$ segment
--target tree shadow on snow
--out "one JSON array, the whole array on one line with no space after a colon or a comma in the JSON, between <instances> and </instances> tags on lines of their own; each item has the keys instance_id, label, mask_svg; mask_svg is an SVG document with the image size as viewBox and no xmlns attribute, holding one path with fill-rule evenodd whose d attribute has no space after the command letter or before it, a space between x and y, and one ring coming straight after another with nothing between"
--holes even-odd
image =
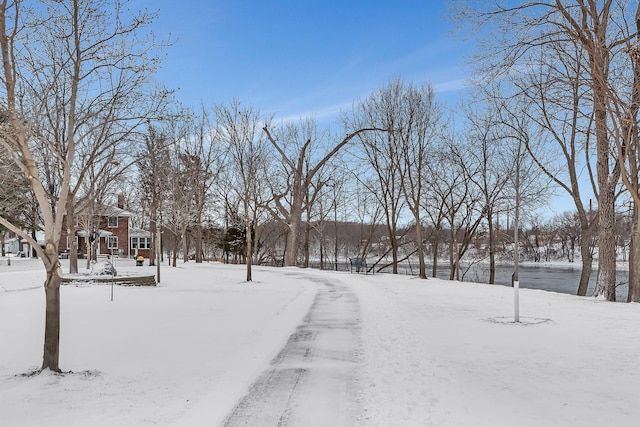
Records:
<instances>
[{"instance_id":1,"label":"tree shadow on snow","mask_svg":"<svg viewBox=\"0 0 640 427\"><path fill-rule=\"evenodd\" d=\"M39 376L40 374L53 375L51 376L63 377L72 376L76 378L85 379L100 377L103 374L97 370L87 370L78 372L70 371L55 372L48 369L44 370L40 368L33 368L26 372L14 375L15 378L31 378Z\"/></svg>"},{"instance_id":2,"label":"tree shadow on snow","mask_svg":"<svg viewBox=\"0 0 640 427\"><path fill-rule=\"evenodd\" d=\"M514 316L505 316L503 317L494 317L486 319L485 320L491 323L505 325L531 326L539 325L544 324L551 324L555 323L550 319L544 318L520 317L519 322L515 322Z\"/></svg>"}]
</instances>

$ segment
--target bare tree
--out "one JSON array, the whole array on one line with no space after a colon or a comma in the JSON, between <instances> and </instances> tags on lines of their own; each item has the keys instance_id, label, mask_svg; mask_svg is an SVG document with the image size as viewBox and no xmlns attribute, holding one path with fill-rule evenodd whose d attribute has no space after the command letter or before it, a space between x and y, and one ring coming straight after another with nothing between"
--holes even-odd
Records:
<instances>
[{"instance_id":1,"label":"bare tree","mask_svg":"<svg viewBox=\"0 0 640 427\"><path fill-rule=\"evenodd\" d=\"M223 147L216 141L212 130L208 112L203 107L198 114L186 110L180 111L176 118L178 122L175 128L172 147L177 160L177 174L171 177L178 186L173 192L176 212L175 218L180 218L179 230L182 240L182 250L185 263L189 260L190 252L188 235L192 237L195 261L201 264L203 255L202 243L204 214L210 191L220 173L224 157Z\"/></svg>"},{"instance_id":2,"label":"bare tree","mask_svg":"<svg viewBox=\"0 0 640 427\"><path fill-rule=\"evenodd\" d=\"M29 188L29 184L16 165L12 162L10 153L6 152L6 147L0 143L0 215L10 222L22 228L26 228L29 210L31 209L31 194L25 194L25 188ZM6 257L5 244L5 240L9 229L0 223L0 247L2 257ZM4 121L2 115L0 115L0 135L6 132L11 134L10 124Z\"/></svg>"},{"instance_id":3,"label":"bare tree","mask_svg":"<svg viewBox=\"0 0 640 427\"><path fill-rule=\"evenodd\" d=\"M581 244L580 239L587 236L582 236L580 231L581 227L581 223L576 214L572 212L567 211L557 217L554 223L557 223L558 231L562 244L563 253L566 257L568 262L573 263L575 259L575 251L576 243Z\"/></svg>"},{"instance_id":4,"label":"bare tree","mask_svg":"<svg viewBox=\"0 0 640 427\"><path fill-rule=\"evenodd\" d=\"M640 139L638 123L638 114L640 107L640 3L635 9L634 24L630 26L625 20L621 30L622 34L621 39L626 43L622 51L625 55L620 59L629 71L616 81L609 84L607 97L611 100L608 104L610 115L618 120L611 120L611 130L617 151L623 184L631 196L633 203L633 212L631 224L629 252L629 287L627 302L640 302Z\"/></svg>"},{"instance_id":5,"label":"bare tree","mask_svg":"<svg viewBox=\"0 0 640 427\"><path fill-rule=\"evenodd\" d=\"M311 232L318 219L324 220L328 212L317 209L318 205L322 205L322 198L327 196L326 186L336 187L339 174L330 161L317 173L315 178L311 183L310 189L305 196L305 212L306 216L305 225L305 232L303 249L304 255L304 268L308 268L311 255ZM305 166L305 172L308 173L309 169L312 165L310 163L311 159L308 159Z\"/></svg>"},{"instance_id":6,"label":"bare tree","mask_svg":"<svg viewBox=\"0 0 640 427\"><path fill-rule=\"evenodd\" d=\"M576 208L577 218L580 224L580 251L582 268L577 294L582 296L586 295L592 270L593 255L591 248L592 236L596 230L597 218L594 211L587 208L583 195L586 190L597 194L596 178L591 163L593 153L593 117L590 110L591 97L589 88L585 83L586 77L584 64L586 60L584 50L580 44L574 41L570 41L561 45L553 43L545 46L544 62L525 76L520 75L511 80L526 99L529 107L521 111L540 128L543 136L551 143L544 145L542 150L538 152L528 149L529 153L542 172L571 197ZM587 176L587 184L582 183L580 177L581 172Z\"/></svg>"},{"instance_id":7,"label":"bare tree","mask_svg":"<svg viewBox=\"0 0 640 427\"><path fill-rule=\"evenodd\" d=\"M405 169L401 167L403 155L400 130L402 126L401 108L402 100L397 92L402 84L398 81L382 87L368 98L358 103L354 108L350 116L346 117L347 127L353 129L365 127L389 130L382 132L369 132L360 134L358 138L360 144L354 149L354 153L366 166L375 179L371 180L361 180L362 184L375 183L375 185L366 189L376 196L378 202L383 208L392 259L392 274L398 274L399 248L399 220L405 205L405 200L403 196L403 184Z\"/></svg>"},{"instance_id":8,"label":"bare tree","mask_svg":"<svg viewBox=\"0 0 640 427\"><path fill-rule=\"evenodd\" d=\"M246 281L252 281L252 264L254 260L254 252L256 248L253 240L260 210L260 189L266 179L262 174L266 160L265 141L260 138L259 127L262 121L260 114L254 107L250 106L243 107L238 100L232 100L228 106L220 105L215 108L217 124L219 128L219 138L227 146L231 162L230 166L235 173L234 183L238 193L238 198L242 207L242 214L245 230L246 246L245 250L246 260Z\"/></svg>"},{"instance_id":9,"label":"bare tree","mask_svg":"<svg viewBox=\"0 0 640 427\"><path fill-rule=\"evenodd\" d=\"M469 165L467 174L469 178L481 192L483 200L484 210L488 227L489 247L489 283L493 284L495 280L496 262L495 258L496 248L494 222L496 210L505 196L504 189L512 172L513 164L507 161L502 154L504 142L497 131L499 124L495 118L496 111L491 107L491 102L487 102L482 109L478 103L474 107L468 107L463 110L467 120L467 126L465 133L468 140L466 153ZM478 172L473 174L470 169Z\"/></svg>"},{"instance_id":10,"label":"bare tree","mask_svg":"<svg viewBox=\"0 0 640 427\"><path fill-rule=\"evenodd\" d=\"M440 161L444 163L446 171L441 171L441 188L447 189L442 193L443 198L444 216L449 223L450 229L449 254L450 270L450 280L460 280L460 273L461 261L469 247L473 236L485 217L486 207L480 188L474 184L480 173L480 165L471 163L471 159L468 155L469 147L456 143L456 138L448 141L440 155Z\"/></svg>"},{"instance_id":11,"label":"bare tree","mask_svg":"<svg viewBox=\"0 0 640 427\"><path fill-rule=\"evenodd\" d=\"M374 184L360 182L360 175L366 177L367 175L363 173L359 175L355 169L353 172L356 182L355 187L349 190L349 194L354 195L351 199L350 214L357 219L359 231L358 234L358 249L357 253L359 257L365 258L368 252L373 249L374 239L378 228L383 219L383 214L381 205L377 202L376 195L368 190L374 187Z\"/></svg>"},{"instance_id":12,"label":"bare tree","mask_svg":"<svg viewBox=\"0 0 640 427\"><path fill-rule=\"evenodd\" d=\"M156 253L158 233L162 226L161 213L167 197L166 193L169 186L170 157L169 150L170 141L160 124L151 124L147 126L147 131L143 138L143 142L136 157L136 165L138 173L137 190L143 211L148 212L149 226L152 238L152 243L150 248L149 265L152 266L156 265L156 258L160 255Z\"/></svg>"},{"instance_id":13,"label":"bare tree","mask_svg":"<svg viewBox=\"0 0 640 427\"><path fill-rule=\"evenodd\" d=\"M118 120L105 114L113 101L136 93L131 87L120 85L119 73L132 73L147 77L157 64L152 57L156 44L151 40L139 41L136 36L152 17L147 14L126 17L119 2L103 0L89 2L78 0L55 1L45 1L46 6L29 8L25 1L0 1L0 49L2 57L1 83L3 103L13 132L3 135L0 142L9 148L14 161L28 180L35 196L43 223L45 241L43 249L34 238L4 217L0 217L0 223L25 239L36 249L45 267L46 318L42 369L59 370L60 298L59 286L62 275L58 258L58 248L65 210L69 197L78 147L87 136L93 134L97 116ZM42 123L47 111L56 111L63 120Z\"/></svg>"},{"instance_id":14,"label":"bare tree","mask_svg":"<svg viewBox=\"0 0 640 427\"><path fill-rule=\"evenodd\" d=\"M173 264L175 268L178 255L181 251L185 263L189 261L190 235L191 228L195 222L197 206L195 202L199 193L199 185L196 179L208 172L202 168L201 159L191 151L189 140L190 121L181 115L177 115L166 122L164 135L168 143L169 170L167 176L168 189L162 214L163 226L167 227L173 235Z\"/></svg>"},{"instance_id":15,"label":"bare tree","mask_svg":"<svg viewBox=\"0 0 640 427\"><path fill-rule=\"evenodd\" d=\"M586 78L584 82L590 93L595 136L598 213L599 266L595 294L602 295L608 300L615 300L616 272L616 261L614 231L616 187L620 177L620 167L616 153L612 151L615 135L610 132L609 123L625 118L615 115L610 108L611 96L610 88L614 86L614 80L621 72L614 60L618 52L627 48L635 30L629 31L625 17L630 15L631 2L611 0L602 2L594 0L576 0L569 2L523 2L513 6L505 2L496 2L485 8L470 7L462 1L458 2L457 17L459 22L478 24L495 23L493 32L486 38L482 55L481 66L488 77L502 76L511 70L526 70L545 54L540 50L546 46L576 43L584 53L582 64Z\"/></svg>"},{"instance_id":16,"label":"bare tree","mask_svg":"<svg viewBox=\"0 0 640 427\"><path fill-rule=\"evenodd\" d=\"M336 271L338 267L340 246L346 249L346 236L340 233L340 225L347 219L346 209L350 208L354 199L361 199L362 194L352 187L353 182L349 179L351 171L338 155L335 161L330 162L326 171L315 184L315 188L322 188L314 193L314 199L310 205L312 213L307 218L307 222L311 224L318 237L318 254L320 261L320 269L324 269L331 264ZM366 253L366 248L358 248L358 256L364 257ZM332 252L330 243L333 236L333 241ZM329 253L333 252L333 263L331 257ZM361 236L360 241L364 238Z\"/></svg>"},{"instance_id":17,"label":"bare tree","mask_svg":"<svg viewBox=\"0 0 640 427\"><path fill-rule=\"evenodd\" d=\"M397 114L396 124L392 131L400 144L399 167L402 171L401 187L404 198L415 222L416 244L419 266L418 276L423 279L427 277L426 272L423 225L421 203L424 196L425 188L423 177L427 169L427 163L431 161L434 150L435 140L440 137L442 122L442 107L436 102L433 88L429 85L415 87L411 84L404 84L398 79L389 84L387 90L392 92L392 96L398 97L397 105L400 111L388 112L388 114Z\"/></svg>"},{"instance_id":18,"label":"bare tree","mask_svg":"<svg viewBox=\"0 0 640 427\"><path fill-rule=\"evenodd\" d=\"M452 182L447 178L447 174L450 170L447 165L447 157L442 155L443 151L443 147L439 147L432 159L436 161L429 162L426 173L422 177L425 183L426 193L421 205L432 225L431 236L432 262L432 276L437 278L437 271L439 256L440 256L439 249L442 238L443 225L445 220L447 209L446 204L447 200L447 196L452 189L450 185ZM454 174L453 184L459 177Z\"/></svg>"},{"instance_id":19,"label":"bare tree","mask_svg":"<svg viewBox=\"0 0 640 427\"><path fill-rule=\"evenodd\" d=\"M306 196L315 177L327 162L356 136L365 134L376 129L369 127L361 127L351 131L343 138L334 143L325 142L322 147L323 135L319 134L314 119L301 120L300 125L287 124L275 134L271 132L269 123L263 127L268 140L275 149L280 160L286 182L281 188L273 188L273 201L275 208L271 210L272 215L287 226L287 243L285 255L285 266L295 266L297 261L300 227L302 223L302 216L306 208L305 202ZM316 156L318 161L311 160ZM309 164L308 169L304 166Z\"/></svg>"},{"instance_id":20,"label":"bare tree","mask_svg":"<svg viewBox=\"0 0 640 427\"><path fill-rule=\"evenodd\" d=\"M203 106L197 114L181 114L183 120L187 120L187 137L182 147L186 155L191 158L191 166L188 173L191 175L193 218L195 259L196 263L202 263L204 254L203 245L203 226L206 210L212 200L210 196L212 188L217 181L221 173L225 158L225 148L215 138L215 134L212 130L209 111Z\"/></svg>"}]
</instances>

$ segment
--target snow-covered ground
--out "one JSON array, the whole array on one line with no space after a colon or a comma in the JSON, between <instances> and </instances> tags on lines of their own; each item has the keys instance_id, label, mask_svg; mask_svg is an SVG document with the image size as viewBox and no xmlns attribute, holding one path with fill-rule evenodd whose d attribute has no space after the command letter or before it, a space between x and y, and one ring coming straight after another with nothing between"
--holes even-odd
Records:
<instances>
[{"instance_id":1,"label":"snow-covered ground","mask_svg":"<svg viewBox=\"0 0 640 427\"><path fill-rule=\"evenodd\" d=\"M526 289L520 290L522 324L513 324L513 291L508 287L432 280L422 281L407 276L371 275L254 267L254 283L244 283L244 266L186 263L177 268L161 267L162 282L157 288L115 287L112 303L110 285L67 285L62 288L61 368L72 373L28 375L41 364L44 322L44 273L39 261L14 259L11 266L0 265L0 426L219 426L264 372L302 322L325 282L353 291L359 308L357 330L357 359L351 380L357 426L637 426L640 412L636 397L640 386L640 306ZM133 260L117 260L117 271L155 272L154 267L135 267Z\"/></svg>"}]
</instances>

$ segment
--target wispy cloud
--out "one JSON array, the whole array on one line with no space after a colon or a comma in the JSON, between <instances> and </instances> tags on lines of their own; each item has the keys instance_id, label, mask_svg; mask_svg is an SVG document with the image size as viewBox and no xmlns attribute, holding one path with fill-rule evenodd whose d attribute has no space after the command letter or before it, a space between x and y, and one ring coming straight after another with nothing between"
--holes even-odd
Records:
<instances>
[{"instance_id":1,"label":"wispy cloud","mask_svg":"<svg viewBox=\"0 0 640 427\"><path fill-rule=\"evenodd\" d=\"M454 79L452 80L446 81L434 84L433 87L436 93L451 92L457 91L465 89L470 85L467 79Z\"/></svg>"},{"instance_id":2,"label":"wispy cloud","mask_svg":"<svg viewBox=\"0 0 640 427\"><path fill-rule=\"evenodd\" d=\"M353 101L348 101L324 106L320 105L316 108L309 108L296 112L286 112L284 116L278 116L276 111L275 113L274 120L278 122L298 122L300 119L312 117L316 119L319 125L323 123L335 123L334 119L336 119L343 112L351 108Z\"/></svg>"}]
</instances>

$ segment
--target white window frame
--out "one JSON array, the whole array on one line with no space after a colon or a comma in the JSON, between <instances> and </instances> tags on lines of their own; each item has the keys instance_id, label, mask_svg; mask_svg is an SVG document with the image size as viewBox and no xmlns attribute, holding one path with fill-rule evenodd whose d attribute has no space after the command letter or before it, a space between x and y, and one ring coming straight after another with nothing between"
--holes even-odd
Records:
<instances>
[{"instance_id":1,"label":"white window frame","mask_svg":"<svg viewBox=\"0 0 640 427\"><path fill-rule=\"evenodd\" d=\"M117 249L119 248L118 243L118 237L116 236L107 236L107 247L109 250L113 249ZM115 241L115 245L114 243Z\"/></svg>"},{"instance_id":2,"label":"white window frame","mask_svg":"<svg viewBox=\"0 0 640 427\"><path fill-rule=\"evenodd\" d=\"M117 216L109 216L107 219L107 224L108 228L117 228L118 226L119 221ZM115 226L114 224L115 221Z\"/></svg>"},{"instance_id":3,"label":"white window frame","mask_svg":"<svg viewBox=\"0 0 640 427\"><path fill-rule=\"evenodd\" d=\"M78 236L69 236L68 234L66 241L67 245L66 249L70 249L71 247L70 243L71 241L72 238L74 242L75 240L76 246L77 248L78 246Z\"/></svg>"},{"instance_id":4,"label":"white window frame","mask_svg":"<svg viewBox=\"0 0 640 427\"><path fill-rule=\"evenodd\" d=\"M130 237L130 249L149 249L151 248L152 240L150 237Z\"/></svg>"}]
</instances>

